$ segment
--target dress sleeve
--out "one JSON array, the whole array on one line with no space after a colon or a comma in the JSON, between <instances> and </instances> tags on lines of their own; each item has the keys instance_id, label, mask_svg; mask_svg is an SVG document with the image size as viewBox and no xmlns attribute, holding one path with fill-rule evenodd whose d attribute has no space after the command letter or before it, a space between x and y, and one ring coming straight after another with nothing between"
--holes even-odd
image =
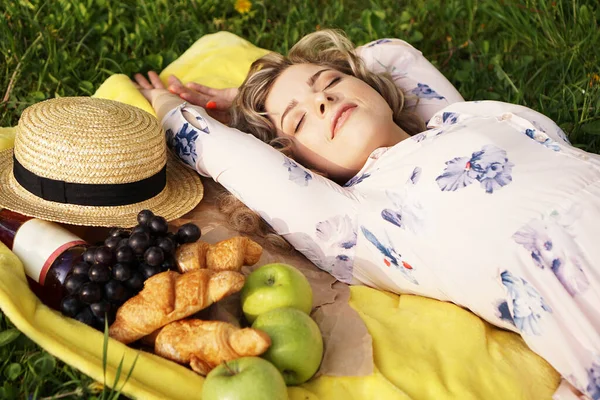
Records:
<instances>
[{"instance_id":1,"label":"dress sleeve","mask_svg":"<svg viewBox=\"0 0 600 400\"><path fill-rule=\"evenodd\" d=\"M419 51L403 40L397 39L381 39L357 48L357 53L364 61L369 70L376 73L389 72L392 76L396 84L405 94L405 102L407 109L415 112L426 122L439 110L455 102L464 102L463 98L453 85L446 79L444 75L429 62Z\"/></svg>"},{"instance_id":2,"label":"dress sleeve","mask_svg":"<svg viewBox=\"0 0 600 400\"><path fill-rule=\"evenodd\" d=\"M267 144L250 135L228 127L213 119L201 107L191 106L184 103L167 113L162 123L165 131L168 147L185 163L203 176L210 177L222 185L250 208L258 213L278 233L286 238L295 248L303 253L318 266L346 282L351 281L351 251L354 246L356 233L356 201L355 194L331 181L306 169ZM343 252L345 263L332 262ZM342 249L338 252L332 243L342 243Z\"/></svg>"},{"instance_id":3,"label":"dress sleeve","mask_svg":"<svg viewBox=\"0 0 600 400\"><path fill-rule=\"evenodd\" d=\"M556 148L555 144L570 144L569 140L564 132L556 123L546 116L536 111L524 106L496 101L486 100L482 101L477 101L457 103L451 105L435 114L431 119L428 128L442 128L445 124L454 123L471 116L482 117L495 117L508 122L526 135L550 148Z\"/></svg>"}]
</instances>

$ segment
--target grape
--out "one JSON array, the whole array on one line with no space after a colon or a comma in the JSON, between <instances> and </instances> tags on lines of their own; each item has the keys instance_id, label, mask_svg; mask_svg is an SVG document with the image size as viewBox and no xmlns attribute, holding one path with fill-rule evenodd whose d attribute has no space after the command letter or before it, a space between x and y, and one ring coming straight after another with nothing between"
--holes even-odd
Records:
<instances>
[{"instance_id":1,"label":"grape","mask_svg":"<svg viewBox=\"0 0 600 400\"><path fill-rule=\"evenodd\" d=\"M82 261L73 266L73 267L71 271L71 274L76 275L83 275L87 276L90 266L89 264L83 261Z\"/></svg>"},{"instance_id":2,"label":"grape","mask_svg":"<svg viewBox=\"0 0 600 400\"><path fill-rule=\"evenodd\" d=\"M79 296L80 300L86 303L90 304L95 303L101 300L102 296L102 290L100 285L96 283L92 282L87 282L82 285L79 290Z\"/></svg>"},{"instance_id":3,"label":"grape","mask_svg":"<svg viewBox=\"0 0 600 400\"><path fill-rule=\"evenodd\" d=\"M164 253L163 251L160 247L154 246L147 249L144 254L144 259L146 263L152 266L159 266L163 263L164 259Z\"/></svg>"},{"instance_id":4,"label":"grape","mask_svg":"<svg viewBox=\"0 0 600 400\"><path fill-rule=\"evenodd\" d=\"M69 294L74 294L78 292L83 284L87 283L89 279L87 275L83 275L79 274L75 275L71 274L65 279L64 286Z\"/></svg>"},{"instance_id":5,"label":"grape","mask_svg":"<svg viewBox=\"0 0 600 400\"><path fill-rule=\"evenodd\" d=\"M101 246L96 249L94 259L97 263L103 263L101 264L111 265L113 260L113 255L112 250L105 246Z\"/></svg>"},{"instance_id":6,"label":"grape","mask_svg":"<svg viewBox=\"0 0 600 400\"><path fill-rule=\"evenodd\" d=\"M119 243L122 239L123 238L116 236L118 237L109 237L105 240L104 245L110 249L113 250L117 248Z\"/></svg>"},{"instance_id":7,"label":"grape","mask_svg":"<svg viewBox=\"0 0 600 400\"><path fill-rule=\"evenodd\" d=\"M120 228L112 228L109 232L109 237L119 237L121 238L129 236L129 234L127 230Z\"/></svg>"},{"instance_id":8,"label":"grape","mask_svg":"<svg viewBox=\"0 0 600 400\"><path fill-rule=\"evenodd\" d=\"M112 307L110 303L106 301L103 300L96 303L91 304L89 307L92 312L96 318L104 318L105 313L109 313L112 309Z\"/></svg>"},{"instance_id":9,"label":"grape","mask_svg":"<svg viewBox=\"0 0 600 400\"><path fill-rule=\"evenodd\" d=\"M116 280L110 280L104 287L104 294L106 299L112 302L118 303L124 301L126 296L126 292L125 288L122 283Z\"/></svg>"},{"instance_id":10,"label":"grape","mask_svg":"<svg viewBox=\"0 0 600 400\"><path fill-rule=\"evenodd\" d=\"M144 284L144 275L139 271L135 271L134 273L133 271L131 278L128 279L125 283L126 286L132 289L137 292L138 291L139 291L143 288Z\"/></svg>"},{"instance_id":11,"label":"grape","mask_svg":"<svg viewBox=\"0 0 600 400\"><path fill-rule=\"evenodd\" d=\"M129 239L128 237L126 238L122 238L117 246L117 249L124 246L128 246L129 244Z\"/></svg>"},{"instance_id":12,"label":"grape","mask_svg":"<svg viewBox=\"0 0 600 400\"><path fill-rule=\"evenodd\" d=\"M172 240L175 246L176 249L178 245L178 235L177 237L176 233L170 232L168 232L166 236L167 237Z\"/></svg>"},{"instance_id":13,"label":"grape","mask_svg":"<svg viewBox=\"0 0 600 400\"><path fill-rule=\"evenodd\" d=\"M92 313L95 317L95 322L94 327L99 330L103 331L105 327L105 321L107 320L109 327L114 321L114 317L116 312L110 303L102 299L100 302L92 304L89 307Z\"/></svg>"},{"instance_id":14,"label":"grape","mask_svg":"<svg viewBox=\"0 0 600 400\"><path fill-rule=\"evenodd\" d=\"M126 281L131 278L132 274L132 268L125 264L117 263L119 264L115 264L112 268L112 274L113 278L119 281Z\"/></svg>"},{"instance_id":15,"label":"grape","mask_svg":"<svg viewBox=\"0 0 600 400\"><path fill-rule=\"evenodd\" d=\"M201 232L199 228L195 224L191 223L188 223L181 226L178 230L177 235L179 243L183 244L186 243L192 243L197 241L201 236Z\"/></svg>"},{"instance_id":16,"label":"grape","mask_svg":"<svg viewBox=\"0 0 600 400\"><path fill-rule=\"evenodd\" d=\"M103 264L95 264L90 267L88 275L90 280L93 282L103 283L107 282L110 278L111 273L109 267Z\"/></svg>"},{"instance_id":17,"label":"grape","mask_svg":"<svg viewBox=\"0 0 600 400\"><path fill-rule=\"evenodd\" d=\"M144 263L140 265L139 269L140 271L143 275L145 279L147 279L161 272L159 266L154 266L147 264Z\"/></svg>"},{"instance_id":18,"label":"grape","mask_svg":"<svg viewBox=\"0 0 600 400\"><path fill-rule=\"evenodd\" d=\"M135 261L136 259L135 254L132 248L128 246L120 246L122 247L117 248L115 256L117 262L120 263L131 263Z\"/></svg>"},{"instance_id":19,"label":"grape","mask_svg":"<svg viewBox=\"0 0 600 400\"><path fill-rule=\"evenodd\" d=\"M165 218L160 216L154 216L150 221L149 227L151 232L157 235L163 235L167 234L168 230L168 224Z\"/></svg>"},{"instance_id":20,"label":"grape","mask_svg":"<svg viewBox=\"0 0 600 400\"><path fill-rule=\"evenodd\" d=\"M96 247L89 247L83 254L83 260L88 263L91 264L95 263L94 262L95 254Z\"/></svg>"},{"instance_id":21,"label":"grape","mask_svg":"<svg viewBox=\"0 0 600 400\"><path fill-rule=\"evenodd\" d=\"M125 290L125 295L123 300L123 304L125 302L138 293L140 291L136 291L125 285L125 282L123 282L123 286Z\"/></svg>"},{"instance_id":22,"label":"grape","mask_svg":"<svg viewBox=\"0 0 600 400\"><path fill-rule=\"evenodd\" d=\"M163 237L161 237L157 238L156 242L156 246L157 246L163 250L165 254L171 254L175 251L176 247L175 243L172 239L167 236Z\"/></svg>"},{"instance_id":23,"label":"grape","mask_svg":"<svg viewBox=\"0 0 600 400\"><path fill-rule=\"evenodd\" d=\"M83 305L76 296L70 295L63 298L60 305L61 312L65 315L71 317L75 317L81 309Z\"/></svg>"},{"instance_id":24,"label":"grape","mask_svg":"<svg viewBox=\"0 0 600 400\"><path fill-rule=\"evenodd\" d=\"M105 327L105 322L107 322L109 327L115 320L115 316L116 312L111 310L110 312L105 315L100 316L96 316L94 325L93 325L97 330L104 331Z\"/></svg>"},{"instance_id":25,"label":"grape","mask_svg":"<svg viewBox=\"0 0 600 400\"><path fill-rule=\"evenodd\" d=\"M129 239L129 245L133 250L137 254L143 254L150 245L150 236L146 233L134 233Z\"/></svg>"},{"instance_id":26,"label":"grape","mask_svg":"<svg viewBox=\"0 0 600 400\"><path fill-rule=\"evenodd\" d=\"M171 256L172 257L167 257L163 263L161 265L161 270L164 271L168 270L172 270L176 271L177 270L177 266L175 258Z\"/></svg>"},{"instance_id":27,"label":"grape","mask_svg":"<svg viewBox=\"0 0 600 400\"><path fill-rule=\"evenodd\" d=\"M131 235L132 235L136 233L145 233L150 234L150 230L148 226L142 225L138 225L134 227L131 233Z\"/></svg>"},{"instance_id":28,"label":"grape","mask_svg":"<svg viewBox=\"0 0 600 400\"><path fill-rule=\"evenodd\" d=\"M76 315L75 318L76 319L81 322L91 327L94 323L94 317L92 312L89 307L86 307Z\"/></svg>"},{"instance_id":29,"label":"grape","mask_svg":"<svg viewBox=\"0 0 600 400\"><path fill-rule=\"evenodd\" d=\"M154 213L150 210L145 209L147 210L143 210L138 213L137 220L140 225L147 225L151 222L149 221L154 217Z\"/></svg>"}]
</instances>

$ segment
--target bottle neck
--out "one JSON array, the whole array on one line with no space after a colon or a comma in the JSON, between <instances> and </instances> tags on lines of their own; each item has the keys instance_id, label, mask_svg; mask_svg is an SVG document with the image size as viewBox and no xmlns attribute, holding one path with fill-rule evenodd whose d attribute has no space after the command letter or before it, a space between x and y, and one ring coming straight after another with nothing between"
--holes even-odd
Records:
<instances>
[{"instance_id":1,"label":"bottle neck","mask_svg":"<svg viewBox=\"0 0 600 400\"><path fill-rule=\"evenodd\" d=\"M32 217L25 216L21 214L16 213L6 209L0 209L0 241L12 250L16 234L20 227L27 221L32 219Z\"/></svg>"}]
</instances>

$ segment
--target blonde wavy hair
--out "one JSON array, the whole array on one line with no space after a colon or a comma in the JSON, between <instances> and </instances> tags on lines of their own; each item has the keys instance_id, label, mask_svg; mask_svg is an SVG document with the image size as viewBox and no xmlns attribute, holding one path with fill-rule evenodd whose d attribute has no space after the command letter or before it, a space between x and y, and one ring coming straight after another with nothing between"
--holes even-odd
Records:
<instances>
[{"instance_id":1,"label":"blonde wavy hair","mask_svg":"<svg viewBox=\"0 0 600 400\"><path fill-rule=\"evenodd\" d=\"M277 137L277 131L273 122L268 118L265 103L274 82L288 67L297 64L314 64L334 69L362 80L378 92L392 109L394 122L410 135L425 131L425 124L417 115L404 109L404 95L395 84L392 76L388 73L377 74L369 71L361 58L355 54L355 46L341 31L328 29L315 32L304 37L294 45L286 56L275 53L270 53L257 60L253 64L233 103L230 125L244 132L250 133L265 142L281 150L289 156L293 157L289 141L284 138Z\"/></svg>"},{"instance_id":2,"label":"blonde wavy hair","mask_svg":"<svg viewBox=\"0 0 600 400\"><path fill-rule=\"evenodd\" d=\"M233 103L230 126L251 134L281 151L293 159L293 151L290 139L278 137L275 125L269 118L265 106L266 100L275 81L288 67L298 64L314 64L334 69L362 80L378 92L392 109L394 122L410 135L425 131L425 124L417 115L404 109L405 96L395 84L391 75L387 73L377 74L369 71L360 57L356 54L354 45L341 31L328 29L315 32L304 37L291 48L287 56L274 53L269 53L254 62ZM230 194L221 196L220 209L228 218L233 228L245 233L266 237L272 243L277 245L278 240L272 237L273 233L259 216Z\"/></svg>"}]
</instances>

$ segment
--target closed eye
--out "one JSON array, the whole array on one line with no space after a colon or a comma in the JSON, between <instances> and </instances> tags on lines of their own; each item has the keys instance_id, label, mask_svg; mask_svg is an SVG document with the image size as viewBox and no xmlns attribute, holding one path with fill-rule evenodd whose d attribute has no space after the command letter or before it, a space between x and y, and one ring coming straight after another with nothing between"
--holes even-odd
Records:
<instances>
[{"instance_id":1,"label":"closed eye","mask_svg":"<svg viewBox=\"0 0 600 400\"><path fill-rule=\"evenodd\" d=\"M305 113L299 121L295 128L294 133L297 133L301 127L302 124L305 118L306 114Z\"/></svg>"},{"instance_id":2,"label":"closed eye","mask_svg":"<svg viewBox=\"0 0 600 400\"><path fill-rule=\"evenodd\" d=\"M341 77L335 77L324 89L324 90L332 87L336 85L341 79Z\"/></svg>"}]
</instances>

